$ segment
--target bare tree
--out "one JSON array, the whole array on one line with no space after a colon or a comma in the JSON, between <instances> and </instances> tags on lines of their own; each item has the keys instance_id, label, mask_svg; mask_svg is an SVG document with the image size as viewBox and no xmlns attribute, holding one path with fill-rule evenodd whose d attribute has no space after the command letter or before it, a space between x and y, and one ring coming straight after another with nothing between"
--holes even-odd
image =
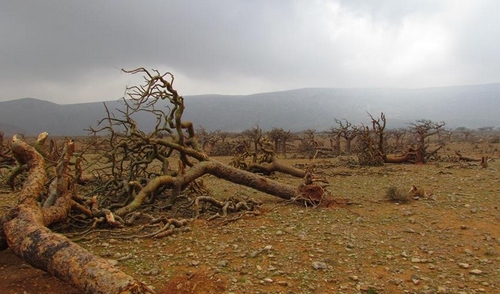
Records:
<instances>
[{"instance_id":1,"label":"bare tree","mask_svg":"<svg viewBox=\"0 0 500 294\"><path fill-rule=\"evenodd\" d=\"M474 131L465 127L459 127L455 129L457 131L463 135L463 140L466 142L468 142L470 138L469 138L470 136L473 132Z\"/></svg>"},{"instance_id":2,"label":"bare tree","mask_svg":"<svg viewBox=\"0 0 500 294\"><path fill-rule=\"evenodd\" d=\"M418 119L414 123L410 123L410 132L414 134L417 144L416 148L412 150L415 156L415 163L424 163L428 161L430 157L434 155L443 146L440 146L436 149L432 151L428 151L429 144L425 141L431 136L437 134L442 130L445 125L445 122L434 122L430 120L422 119Z\"/></svg>"},{"instance_id":3,"label":"bare tree","mask_svg":"<svg viewBox=\"0 0 500 294\"><path fill-rule=\"evenodd\" d=\"M287 141L291 138L291 134L290 130L288 131L284 131L283 128L278 128L274 127L268 134L269 138L274 142L274 148L277 153L281 152L284 157L286 158L286 145Z\"/></svg>"},{"instance_id":4,"label":"bare tree","mask_svg":"<svg viewBox=\"0 0 500 294\"><path fill-rule=\"evenodd\" d=\"M332 127L329 131L330 139L330 144L332 148L335 155L335 156L339 156L341 153L341 142L340 140L342 136L342 131L340 128L336 127Z\"/></svg>"},{"instance_id":5,"label":"bare tree","mask_svg":"<svg viewBox=\"0 0 500 294\"><path fill-rule=\"evenodd\" d=\"M317 148L319 145L315 138L315 133L316 131L312 129L308 129L304 131L300 139L301 143L298 152L306 154L307 157L312 159L316 152Z\"/></svg>"},{"instance_id":6,"label":"bare tree","mask_svg":"<svg viewBox=\"0 0 500 294\"><path fill-rule=\"evenodd\" d=\"M71 209L75 209L88 218L103 221L112 226L132 224L138 210L146 203L154 203L162 195L167 194L171 202L185 198L188 190L199 186L198 179L207 174L238 184L250 187L268 194L300 203L320 203L324 196L323 188L314 182L313 169L305 171L294 169L305 180L297 188L222 163L207 156L199 143L192 123L183 119L184 99L173 87L174 78L172 74L138 68L127 73L144 75L145 84L128 88L129 101L124 99L125 110L120 110L121 117L115 115L106 108L107 115L96 128L90 129L96 134L105 132L103 156L105 167L97 171L94 177L97 188L91 193L96 195L85 197L78 194L76 182L87 183L80 178L82 174L77 164L70 164L74 148L73 141L66 142L54 169L56 177L50 184L48 179L46 161L39 151L47 135L40 137L34 148L15 137L12 146L12 151L19 165L26 165L29 173L19 196L19 205L0 216L0 244L2 249L9 247L19 256L35 267L45 270L74 285L84 293L148 293L153 292L147 286L120 271L101 258L96 257L61 235L54 234L46 226L66 219ZM196 216L203 202L220 208L221 214L251 209L251 202L234 202L231 198L223 202L208 196L196 196L188 202ZM161 217L166 225L147 236L162 237L172 233L176 228L186 225L190 220ZM157 119L153 130L147 133L141 130L133 117L137 112L147 112ZM171 103L167 111L155 108L158 100L167 100ZM277 169L288 169L273 161L273 152L269 149L271 162L267 166ZM267 150L267 144L259 143L255 147ZM71 176L71 167L75 167L76 177Z\"/></svg>"},{"instance_id":7,"label":"bare tree","mask_svg":"<svg viewBox=\"0 0 500 294\"><path fill-rule=\"evenodd\" d=\"M348 154L352 153L351 152L351 144L358 134L358 127L353 125L348 121L345 118L343 123L341 120L335 119L336 122L339 127L340 136L345 139L346 143L345 152Z\"/></svg>"}]
</instances>

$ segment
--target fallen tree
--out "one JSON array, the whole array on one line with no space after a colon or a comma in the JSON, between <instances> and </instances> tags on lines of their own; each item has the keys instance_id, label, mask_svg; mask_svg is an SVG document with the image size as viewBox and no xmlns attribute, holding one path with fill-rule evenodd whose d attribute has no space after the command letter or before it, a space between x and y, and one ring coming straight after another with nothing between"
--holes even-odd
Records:
<instances>
[{"instance_id":1,"label":"fallen tree","mask_svg":"<svg viewBox=\"0 0 500 294\"><path fill-rule=\"evenodd\" d=\"M101 220L112 226L131 225L144 203L152 204L166 192L171 207L177 200L186 196L189 189L199 189L198 179L207 174L241 185L247 186L283 199L308 205L319 205L325 196L323 188L315 183L313 168L307 171L283 168L274 158L271 163L279 171L291 170L305 179L298 187L284 184L259 175L224 164L208 157L198 143L192 122L182 121L184 106L183 99L172 86L173 76L169 73L162 75L157 72L151 73L145 69L140 68L129 72L145 74L146 85L131 87L130 101L124 101L127 110L120 112L125 116L119 119L108 111L108 116L101 121L105 126L92 132L108 131L105 141L106 150L101 150L107 164L90 175L84 175L79 157L74 165L69 164L74 149L73 142L67 141L54 170L47 169L42 146L49 134L43 134L33 148L15 136L11 148L19 166L24 166L29 174L19 195L18 205L8 211L1 217L0 224L2 229L0 241L2 250L10 246L12 251L33 266L46 271L72 284L85 293L152 293L151 289L141 282L125 274L101 258L95 256L61 235L53 233L47 226L66 219L72 208L95 222ZM190 202L197 218L201 202L209 203L221 210L223 214L253 207L252 203L224 201L218 201L204 194ZM159 237L168 235L177 227L186 225L189 220L177 220L162 216L154 218L149 216L153 224L160 221L165 224L162 229L144 236ZM157 122L153 131L148 133L142 132L131 116L138 111L146 111L156 116ZM78 194L76 183L88 186L93 185L97 187L88 199ZM167 113L155 108L155 102L168 98L172 106ZM52 182L47 178L47 170L54 173ZM72 165L76 170L70 171Z\"/></svg>"},{"instance_id":2,"label":"fallen tree","mask_svg":"<svg viewBox=\"0 0 500 294\"><path fill-rule=\"evenodd\" d=\"M15 136L12 145L12 151L18 162L28 166L29 174L19 194L19 200L17 205L3 215L1 219L2 237L2 249L6 249L7 246L17 255L33 266L50 273L59 278L72 284L85 293L153 293L147 286L122 272L103 259L95 256L63 236L52 232L47 226L64 219L68 216L72 201L73 188L67 169L72 147L70 143L66 144L64 155L57 167L57 182L54 188L57 196L53 205L48 207L40 207L37 199L42 193L47 180L45 169L45 160L36 150Z\"/></svg>"}]
</instances>

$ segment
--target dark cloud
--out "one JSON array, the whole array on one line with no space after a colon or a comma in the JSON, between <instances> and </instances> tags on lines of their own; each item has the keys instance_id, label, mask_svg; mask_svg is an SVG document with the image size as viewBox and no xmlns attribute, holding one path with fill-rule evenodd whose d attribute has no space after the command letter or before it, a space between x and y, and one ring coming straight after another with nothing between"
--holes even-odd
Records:
<instances>
[{"instance_id":1,"label":"dark cloud","mask_svg":"<svg viewBox=\"0 0 500 294\"><path fill-rule=\"evenodd\" d=\"M499 7L496 1L388 1L243 1L162 1L36 1L10 0L0 4L0 73L1 101L29 96L64 103L82 101L115 99L122 95L124 86L137 80L120 72L121 68L145 67L173 71L180 91L185 94L214 93L239 94L307 87L419 87L500 81L498 52L500 48L499 21L495 14Z\"/></svg>"}]
</instances>

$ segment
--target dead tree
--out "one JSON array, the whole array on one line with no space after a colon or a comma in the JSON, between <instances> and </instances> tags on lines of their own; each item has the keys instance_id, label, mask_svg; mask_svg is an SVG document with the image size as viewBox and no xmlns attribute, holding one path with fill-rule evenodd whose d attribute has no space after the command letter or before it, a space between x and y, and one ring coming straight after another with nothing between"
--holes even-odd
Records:
<instances>
[{"instance_id":1,"label":"dead tree","mask_svg":"<svg viewBox=\"0 0 500 294\"><path fill-rule=\"evenodd\" d=\"M459 127L455 130L459 132L464 136L463 139L465 142L469 142L470 138L470 136L473 132L474 131L465 127Z\"/></svg>"},{"instance_id":2,"label":"dead tree","mask_svg":"<svg viewBox=\"0 0 500 294\"><path fill-rule=\"evenodd\" d=\"M115 213L121 217L140 208L143 203L152 201L155 196L168 191L171 205L187 187L197 179L206 174L211 174L223 179L239 184L251 187L260 191L285 199L292 199L296 197L297 189L268 179L247 171L223 164L207 156L199 144L192 123L182 120L182 116L184 108L184 99L173 87L174 75L167 73L162 75L156 71L151 72L143 68L125 72L145 75L145 85L130 87L129 92L130 100L126 102L127 109L123 112L124 118L118 119L108 112L108 117L102 120L105 125L93 132L105 131L109 133L111 168L116 187L122 187L112 194L122 199L114 202ZM248 132L251 136L254 148L257 152L262 151L266 159L261 166L251 166L250 169L260 168L268 172L275 170L284 171L302 177L306 175L304 171L289 168L279 164L266 144L262 142L262 130L257 126ZM156 128L151 132L147 134L141 131L132 117L136 111L148 111L157 116ZM168 100L172 106L168 113L155 108L155 102L160 100ZM151 176L150 166L153 161L160 162L162 169ZM170 164L173 160L177 164ZM125 180L126 186L121 184ZM133 182L133 189L129 187ZM163 134L160 139L159 133Z\"/></svg>"},{"instance_id":3,"label":"dead tree","mask_svg":"<svg viewBox=\"0 0 500 294\"><path fill-rule=\"evenodd\" d=\"M420 119L415 122L410 124L410 132L414 134L417 144L415 148L411 148L410 152L414 157L413 161L416 163L424 163L428 161L431 157L435 155L438 150L442 148L442 146L437 147L434 151L428 151L429 144L425 141L431 136L439 133L445 125L445 122L434 122L430 120Z\"/></svg>"},{"instance_id":4,"label":"dead tree","mask_svg":"<svg viewBox=\"0 0 500 294\"><path fill-rule=\"evenodd\" d=\"M200 126L196 131L198 139L200 142L202 150L206 152L209 156L210 155L214 147L217 143L217 142L221 140L220 132L219 130L213 131L207 131L204 127Z\"/></svg>"},{"instance_id":5,"label":"dead tree","mask_svg":"<svg viewBox=\"0 0 500 294\"><path fill-rule=\"evenodd\" d=\"M47 180L45 160L36 150L15 136L12 145L12 151L18 162L28 166L29 174L19 195L19 200L17 205L3 215L0 220L2 232L0 240L1 249L9 248L17 255L33 266L48 272L59 278L72 284L85 293L154 293L147 286L122 272L113 266L106 260L95 256L63 236L52 232L47 226L66 219L73 204L72 198L74 191L72 180L68 172L68 167L73 147L71 142L66 143L63 154L57 164L55 184L49 186L49 194L55 195L54 202L49 206L41 207L38 198L43 195Z\"/></svg>"},{"instance_id":6,"label":"dead tree","mask_svg":"<svg viewBox=\"0 0 500 294\"><path fill-rule=\"evenodd\" d=\"M242 134L245 137L253 144L253 152L257 154L259 150L259 143L260 145L262 138L263 140L263 131L258 124L256 125L250 129L243 131Z\"/></svg>"},{"instance_id":7,"label":"dead tree","mask_svg":"<svg viewBox=\"0 0 500 294\"><path fill-rule=\"evenodd\" d=\"M315 139L315 133L316 131L312 129L308 129L302 132L304 133L300 139L301 143L298 150L299 153L304 153L310 159L312 159L315 154L317 149L319 145L317 141Z\"/></svg>"},{"instance_id":8,"label":"dead tree","mask_svg":"<svg viewBox=\"0 0 500 294\"><path fill-rule=\"evenodd\" d=\"M339 156L341 153L341 143L342 131L340 128L336 127L332 127L329 131L330 139L330 144L333 150L335 156Z\"/></svg>"},{"instance_id":9,"label":"dead tree","mask_svg":"<svg viewBox=\"0 0 500 294\"><path fill-rule=\"evenodd\" d=\"M386 150L386 133L385 129L387 123L385 114L381 113L380 117L376 119L370 114L369 114L372 124L372 128L366 127L360 131L360 139L358 143L360 165L379 165L383 163L402 163L409 162L413 150L409 150L402 154L388 154Z\"/></svg>"},{"instance_id":10,"label":"dead tree","mask_svg":"<svg viewBox=\"0 0 500 294\"><path fill-rule=\"evenodd\" d=\"M348 154L352 153L351 152L351 144L358 134L358 127L353 125L348 121L344 119L344 123L340 120L336 119L335 120L339 127L339 133L341 137L345 139L346 143L345 152Z\"/></svg>"},{"instance_id":11,"label":"dead tree","mask_svg":"<svg viewBox=\"0 0 500 294\"><path fill-rule=\"evenodd\" d=\"M304 182L297 187L286 185L258 175L226 165L207 156L198 142L192 123L182 119L184 100L173 87L173 75L140 68L127 72L133 74L144 74L145 85L128 88L130 100L124 100L125 110L119 111L124 117L117 117L107 109L107 117L100 122L100 127L92 130L96 134L106 131L104 157L107 165L94 173L99 188L93 191L94 196L82 202L73 178L70 174L70 160L73 149L72 141L67 142L64 149L54 167L56 179L49 185L45 160L38 150L46 138L42 136L34 149L15 136L11 149L19 165L27 166L28 176L19 195L18 205L3 214L0 219L0 246L3 250L8 246L16 254L32 265L71 283L85 293L153 293L147 286L120 271L103 259L96 257L61 235L52 233L48 225L65 220L72 208L91 218L103 216L110 225L120 221L120 216L133 218L134 214L146 201L151 202L161 193L169 193L170 199L175 200L203 175L208 174L288 200L302 202L306 199L318 203L325 197L322 187L316 184L311 169L304 175ZM135 113L145 111L157 117L154 129L147 133L141 130L133 118ZM155 108L155 103L163 99L168 100L172 106L166 111ZM168 221L164 227L166 231L154 235L165 236L171 225L184 225L187 221ZM210 202L210 198L202 197L195 200L192 204L204 201ZM233 207L245 207L238 204ZM224 204L221 209L229 207Z\"/></svg>"},{"instance_id":12,"label":"dead tree","mask_svg":"<svg viewBox=\"0 0 500 294\"><path fill-rule=\"evenodd\" d=\"M286 145L287 141L291 138L291 131L284 131L283 128L273 128L268 134L269 138L274 142L274 148L275 152L280 153L286 158Z\"/></svg>"}]
</instances>

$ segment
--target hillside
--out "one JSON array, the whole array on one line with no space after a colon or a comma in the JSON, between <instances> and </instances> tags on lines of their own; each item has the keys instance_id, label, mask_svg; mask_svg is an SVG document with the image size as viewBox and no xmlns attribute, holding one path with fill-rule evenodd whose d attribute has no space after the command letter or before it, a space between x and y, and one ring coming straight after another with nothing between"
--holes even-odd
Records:
<instances>
[{"instance_id":1,"label":"hillside","mask_svg":"<svg viewBox=\"0 0 500 294\"><path fill-rule=\"evenodd\" d=\"M448 128L463 126L470 128L489 126L500 126L500 118L498 114L500 107L500 83L493 84L417 89L350 89L310 88L276 92L234 96L224 95L202 95L185 97L186 110L185 119L193 121L196 126L202 126L209 130L240 131L250 128L257 124L267 130L273 127L281 127L287 130L298 131L308 129L325 130L335 125L334 118L346 119L355 124L370 122L367 112L377 116L383 111L387 116L389 127L402 127L416 119L427 119L446 122ZM16 132L32 135L46 130L54 135L67 136L88 134L85 130L90 126L96 126L99 119L105 116L103 102L62 105L30 98L0 102L0 130L8 134ZM121 101L108 101L107 104L110 111L120 107ZM142 116L136 118L141 126L151 125L151 120Z\"/></svg>"}]
</instances>

